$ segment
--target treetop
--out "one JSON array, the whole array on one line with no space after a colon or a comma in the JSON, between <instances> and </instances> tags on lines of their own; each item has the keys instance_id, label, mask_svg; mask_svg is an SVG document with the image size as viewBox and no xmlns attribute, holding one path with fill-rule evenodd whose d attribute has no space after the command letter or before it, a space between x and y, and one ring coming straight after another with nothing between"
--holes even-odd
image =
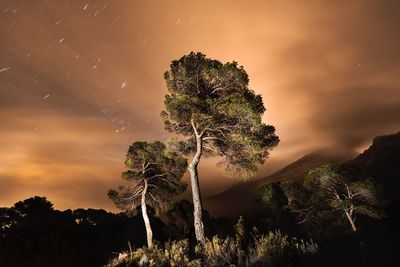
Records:
<instances>
[{"instance_id":1,"label":"treetop","mask_svg":"<svg viewBox=\"0 0 400 267\"><path fill-rule=\"evenodd\" d=\"M269 154L269 150L278 145L279 139L275 134L275 127L262 123L262 114L266 111L261 97L248 87L249 79L243 67L234 62L229 62L224 64L217 60L206 58L205 54L193 52L177 60L172 61L170 68L164 75L169 94L165 96L165 110L161 114L166 130L185 136L186 140L181 147L181 152L192 153L196 150L196 140L201 139L203 151L208 155L223 157L221 163L225 166L229 173L234 173L240 176L249 176L255 173L257 166L263 163Z\"/></svg>"}]
</instances>

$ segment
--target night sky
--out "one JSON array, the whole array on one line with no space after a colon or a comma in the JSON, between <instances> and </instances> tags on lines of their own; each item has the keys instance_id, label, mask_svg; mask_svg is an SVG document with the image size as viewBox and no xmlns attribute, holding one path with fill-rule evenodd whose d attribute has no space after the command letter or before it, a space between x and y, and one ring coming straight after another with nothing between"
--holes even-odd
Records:
<instances>
[{"instance_id":1,"label":"night sky","mask_svg":"<svg viewBox=\"0 0 400 267\"><path fill-rule=\"evenodd\" d=\"M244 66L250 77L250 87L262 96L267 110L263 118L265 122L275 126L281 141L257 176L264 176L305 154L325 147L347 153L361 152L369 145L373 136L400 131L400 1L156 1L0 0L0 206L7 206L34 195L46 195L59 209L85 207L112 209L114 204L105 197L107 190L121 183L120 175L128 145L137 140L163 140L170 136L164 129L159 116L167 90L163 78L164 71L168 70L170 62L192 51L197 51L224 62L233 60ZM238 180L221 176L224 171L215 167L215 159L201 162L200 177L204 196L219 192Z\"/></svg>"}]
</instances>

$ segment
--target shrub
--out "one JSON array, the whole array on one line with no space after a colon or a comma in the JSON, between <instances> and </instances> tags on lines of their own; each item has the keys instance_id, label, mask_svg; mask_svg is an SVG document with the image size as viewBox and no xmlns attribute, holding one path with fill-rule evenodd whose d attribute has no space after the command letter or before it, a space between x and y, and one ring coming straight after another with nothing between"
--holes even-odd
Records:
<instances>
[{"instance_id":1,"label":"shrub","mask_svg":"<svg viewBox=\"0 0 400 267\"><path fill-rule=\"evenodd\" d=\"M318 250L318 245L311 240L310 242L300 241L295 238L290 238L279 231L274 231L262 236L254 241L254 245L249 250L247 266L269 266L273 267L284 266L294 266L297 257L307 254L315 254Z\"/></svg>"},{"instance_id":2,"label":"shrub","mask_svg":"<svg viewBox=\"0 0 400 267\"><path fill-rule=\"evenodd\" d=\"M171 242L173 243L171 244L167 244L165 251L166 258L168 259L169 265L169 266L174 267L183 267L188 266L192 267L201 266L201 261L198 259L191 261L189 255L189 243L187 239L184 240L176 241Z\"/></svg>"},{"instance_id":3,"label":"shrub","mask_svg":"<svg viewBox=\"0 0 400 267\"><path fill-rule=\"evenodd\" d=\"M224 239L219 238L218 236L214 236L211 240L207 239L204 244L203 248L200 252L203 259L204 265L212 267L223 266L231 266L229 265L234 264L239 260L237 259L238 245L232 238L228 237Z\"/></svg>"},{"instance_id":4,"label":"shrub","mask_svg":"<svg viewBox=\"0 0 400 267\"><path fill-rule=\"evenodd\" d=\"M112 259L106 267L139 266L159 267L160 266L183 267L200 267L202 262L198 259L190 260L189 255L189 245L188 240L184 240L169 242L165 244L165 250L156 245L151 249L144 248L140 248L130 253L126 252L120 253L118 257Z\"/></svg>"},{"instance_id":5,"label":"shrub","mask_svg":"<svg viewBox=\"0 0 400 267\"><path fill-rule=\"evenodd\" d=\"M275 231L259 237L254 237L253 241L245 248L241 247L240 242L230 237L224 239L217 236L206 240L203 246L197 245L194 249L194 253L191 253L188 240L187 239L178 241L167 242L164 249L156 245L152 249L140 248L130 253L125 252L120 254L117 258L111 260L107 267L128 266L158 266L185 267L201 267L244 266L255 267L259 266L276 267L284 267L295 266L296 262L301 256L309 254L314 254L318 252L318 245L312 241L308 242L289 237L279 231Z\"/></svg>"}]
</instances>

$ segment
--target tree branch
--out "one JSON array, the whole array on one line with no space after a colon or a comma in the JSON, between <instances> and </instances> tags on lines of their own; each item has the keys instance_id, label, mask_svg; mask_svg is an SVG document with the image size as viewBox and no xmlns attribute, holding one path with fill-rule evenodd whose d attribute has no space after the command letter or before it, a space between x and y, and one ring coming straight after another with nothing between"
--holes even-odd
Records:
<instances>
[{"instance_id":1,"label":"tree branch","mask_svg":"<svg viewBox=\"0 0 400 267\"><path fill-rule=\"evenodd\" d=\"M225 141L221 138L211 136L207 137L203 137L202 140L216 140Z\"/></svg>"},{"instance_id":2,"label":"tree branch","mask_svg":"<svg viewBox=\"0 0 400 267\"><path fill-rule=\"evenodd\" d=\"M157 174L147 178L145 179L149 181L150 180L158 177L162 177L168 174L166 173L162 173L164 174Z\"/></svg>"},{"instance_id":3,"label":"tree branch","mask_svg":"<svg viewBox=\"0 0 400 267\"><path fill-rule=\"evenodd\" d=\"M193 119L191 119L190 122L193 129L197 138L199 135L196 127Z\"/></svg>"}]
</instances>

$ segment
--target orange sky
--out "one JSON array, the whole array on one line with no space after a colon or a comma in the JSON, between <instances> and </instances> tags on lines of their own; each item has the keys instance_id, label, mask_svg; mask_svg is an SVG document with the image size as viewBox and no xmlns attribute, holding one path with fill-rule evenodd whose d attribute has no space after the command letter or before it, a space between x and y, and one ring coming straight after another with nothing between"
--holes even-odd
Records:
<instances>
[{"instance_id":1,"label":"orange sky","mask_svg":"<svg viewBox=\"0 0 400 267\"><path fill-rule=\"evenodd\" d=\"M28 1L0 0L0 206L8 206L19 200L35 195L46 195L59 209L85 207L112 209L113 205L106 197L107 190L120 184L119 174L123 171L123 161L129 144L137 140L162 140L170 136L164 130L159 116L166 91L162 73L168 69L170 61L192 51L198 51L224 62L234 60L244 67L250 78L250 87L262 95L267 109L263 121L276 126L281 142L258 175L263 176L299 157L322 147L332 147L346 152L363 150L374 136L399 131L400 121L400 21L398 17L400 2L396 1L106 1L74 1L70 0ZM222 176L222 171L214 166L215 160L202 161L200 176L204 195L217 193L237 180Z\"/></svg>"}]
</instances>

